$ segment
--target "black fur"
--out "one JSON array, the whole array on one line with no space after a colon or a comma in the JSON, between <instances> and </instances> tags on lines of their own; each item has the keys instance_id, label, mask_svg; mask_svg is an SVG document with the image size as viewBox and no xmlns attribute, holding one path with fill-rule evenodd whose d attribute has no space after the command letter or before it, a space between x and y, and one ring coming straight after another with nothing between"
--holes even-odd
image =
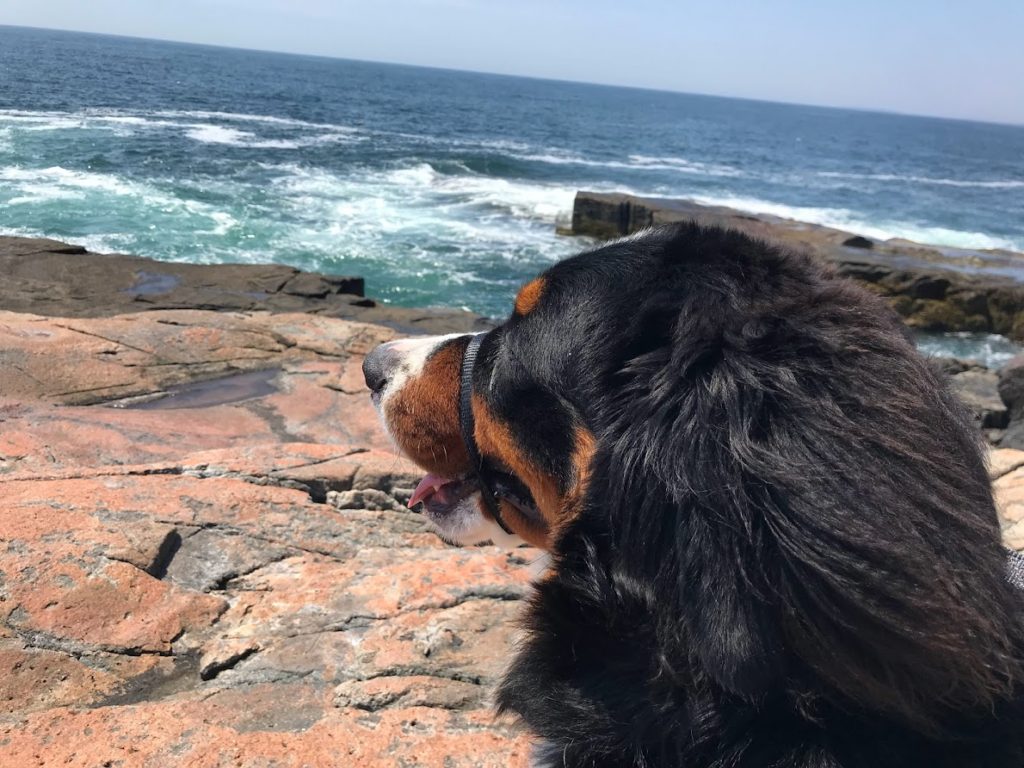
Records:
<instances>
[{"instance_id":1,"label":"black fur","mask_svg":"<svg viewBox=\"0 0 1024 768\"><path fill-rule=\"evenodd\" d=\"M520 423L523 440L551 466L567 473L565 440L538 441L538 423L586 425L598 439L583 510L555 544L553 573L539 584L527 617L528 637L499 690L499 707L519 715L542 740L541 765L587 768L1019 768L1024 765L1023 604L1005 577L1005 556L977 431L939 374L917 353L898 319L883 303L814 261L728 231L681 224L606 246L549 269L541 304L525 318L513 317L486 344L491 405L513 419L525 391L550 411Z\"/></svg>"}]
</instances>

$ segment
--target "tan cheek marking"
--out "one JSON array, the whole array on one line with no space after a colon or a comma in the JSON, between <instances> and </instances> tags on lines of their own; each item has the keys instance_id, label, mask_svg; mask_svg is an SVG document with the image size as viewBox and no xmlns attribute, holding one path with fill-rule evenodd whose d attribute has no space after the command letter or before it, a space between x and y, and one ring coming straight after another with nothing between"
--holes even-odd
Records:
<instances>
[{"instance_id":1,"label":"tan cheek marking","mask_svg":"<svg viewBox=\"0 0 1024 768\"><path fill-rule=\"evenodd\" d=\"M548 534L544 543L535 543L527 538L527 542L550 552L564 529L583 512L583 505L590 479L592 463L597 443L593 433L583 427L577 427L575 437L575 445L573 453L574 481L572 487L564 499L561 518ZM548 568L536 579L540 582L556 577L556 568Z\"/></svg>"},{"instance_id":2,"label":"tan cheek marking","mask_svg":"<svg viewBox=\"0 0 1024 768\"><path fill-rule=\"evenodd\" d=\"M590 478L591 464L596 448L596 438L586 427L576 427L572 460L574 477L572 487L564 497L561 507L561 514L553 532L553 538L557 537L557 533L582 513L583 504Z\"/></svg>"},{"instance_id":3,"label":"tan cheek marking","mask_svg":"<svg viewBox=\"0 0 1024 768\"><path fill-rule=\"evenodd\" d=\"M493 415L480 397L474 394L473 406L476 423L475 436L481 451L497 457L524 482L532 495L544 520L543 525L522 515L510 504L502 503L502 513L512 529L529 543L545 549L551 549L554 533L579 514L589 475L590 462L596 443L592 433L584 428L577 428L572 459L575 477L572 488L563 496L559 491L557 479L537 466L523 455L508 426Z\"/></svg>"},{"instance_id":4,"label":"tan cheek marking","mask_svg":"<svg viewBox=\"0 0 1024 768\"><path fill-rule=\"evenodd\" d=\"M514 305L515 313L521 316L527 315L535 309L539 302L543 294L545 287L545 278L538 277L524 286L519 292Z\"/></svg>"},{"instance_id":5,"label":"tan cheek marking","mask_svg":"<svg viewBox=\"0 0 1024 768\"><path fill-rule=\"evenodd\" d=\"M462 352L457 346L449 346L439 350L427 361L420 375L406 383L391 399L386 410L388 425L400 447L414 462L439 475L450 477L463 473L468 469L469 461L461 436L457 405Z\"/></svg>"},{"instance_id":6,"label":"tan cheek marking","mask_svg":"<svg viewBox=\"0 0 1024 768\"><path fill-rule=\"evenodd\" d=\"M502 503L502 515L508 514L506 521L513 530L532 545L548 548L548 533L552 523L556 521L560 499L556 479L536 466L523 455L509 427L502 421L496 418L479 395L474 395L472 401L475 420L475 437L481 453L497 457L527 486L544 520L540 522L525 518L510 504Z\"/></svg>"}]
</instances>

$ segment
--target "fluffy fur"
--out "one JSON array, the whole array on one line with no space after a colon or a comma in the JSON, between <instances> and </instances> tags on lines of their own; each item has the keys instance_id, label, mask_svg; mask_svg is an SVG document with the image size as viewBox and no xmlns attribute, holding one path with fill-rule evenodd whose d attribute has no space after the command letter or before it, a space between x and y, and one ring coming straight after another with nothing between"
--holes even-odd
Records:
<instances>
[{"instance_id":1,"label":"fluffy fur","mask_svg":"<svg viewBox=\"0 0 1024 768\"><path fill-rule=\"evenodd\" d=\"M650 232L566 261L546 272L544 296L527 318L515 318L489 340L492 361L517 360L520 391L526 378L556 423L582 422L597 438L582 509L563 526L553 545L553 569L538 585L525 619L528 635L498 692L500 710L517 714L542 740L541 765L587 768L1007 768L1024 766L1022 599L1005 578L1005 558L979 436L944 380L916 351L897 317L880 301L811 260L728 231L683 225ZM501 410L502 380L494 369L484 374Z\"/></svg>"},{"instance_id":2,"label":"fluffy fur","mask_svg":"<svg viewBox=\"0 0 1024 768\"><path fill-rule=\"evenodd\" d=\"M900 320L878 299L808 258L730 231L687 224L650 231L559 263L523 289L511 318L484 338L472 379L477 442L495 487L512 489L507 517L520 536L551 551L551 568L538 582L524 619L527 634L498 692L499 709L517 715L539 738L538 764L568 768L1022 768L1024 764L1024 599L1009 582L980 436L943 377L917 353ZM366 359L367 381L382 400L387 424L401 447L432 473L443 475L469 501L474 480L458 429L457 384L466 337L435 343L416 380L404 386L386 347ZM437 503L427 509L442 532L481 511Z\"/></svg>"}]
</instances>

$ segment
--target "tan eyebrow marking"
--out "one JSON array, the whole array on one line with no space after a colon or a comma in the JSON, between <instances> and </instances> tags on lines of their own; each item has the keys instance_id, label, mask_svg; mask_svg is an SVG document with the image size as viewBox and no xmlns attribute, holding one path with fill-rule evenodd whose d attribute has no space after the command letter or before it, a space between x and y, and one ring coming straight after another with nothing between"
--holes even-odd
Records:
<instances>
[{"instance_id":1,"label":"tan eyebrow marking","mask_svg":"<svg viewBox=\"0 0 1024 768\"><path fill-rule=\"evenodd\" d=\"M543 294L545 287L545 278L538 277L525 285L519 292L516 298L514 306L515 313L521 316L525 316L534 310L538 304Z\"/></svg>"}]
</instances>

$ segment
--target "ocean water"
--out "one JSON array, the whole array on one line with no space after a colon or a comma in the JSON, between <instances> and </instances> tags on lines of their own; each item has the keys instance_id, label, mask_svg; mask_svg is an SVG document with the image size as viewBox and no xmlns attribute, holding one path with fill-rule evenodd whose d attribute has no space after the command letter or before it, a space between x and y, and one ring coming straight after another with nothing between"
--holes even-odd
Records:
<instances>
[{"instance_id":1,"label":"ocean water","mask_svg":"<svg viewBox=\"0 0 1024 768\"><path fill-rule=\"evenodd\" d=\"M495 316L505 312L517 286L554 261L581 249L581 241L555 235L556 223L568 221L575 191L580 188L682 197L837 226L879 238L906 237L934 244L1024 250L1024 128L738 100L27 29L0 27L0 233L53 236L104 251L120 251L189 262L284 262L310 270L366 276L369 294L398 304L459 306Z\"/></svg>"}]
</instances>

